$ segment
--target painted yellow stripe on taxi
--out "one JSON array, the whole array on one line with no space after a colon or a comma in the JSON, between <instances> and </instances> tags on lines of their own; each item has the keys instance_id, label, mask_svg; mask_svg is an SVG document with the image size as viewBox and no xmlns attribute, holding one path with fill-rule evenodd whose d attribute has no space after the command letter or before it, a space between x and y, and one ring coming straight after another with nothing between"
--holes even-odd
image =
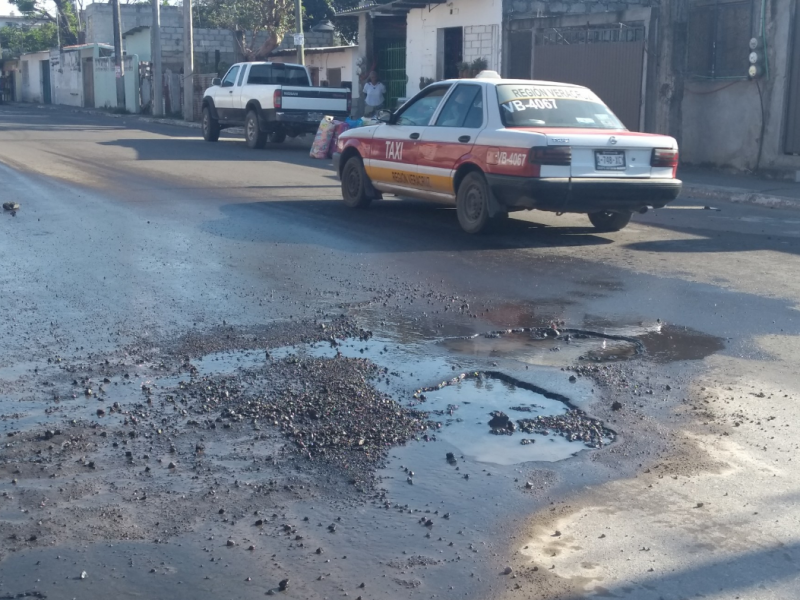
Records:
<instances>
[{"instance_id":1,"label":"painted yellow stripe on taxi","mask_svg":"<svg viewBox=\"0 0 800 600\"><path fill-rule=\"evenodd\" d=\"M371 180L375 182L381 182L405 186L411 188L453 194L453 186L452 179L448 176L421 174L398 168L389 168L369 166L366 171Z\"/></svg>"}]
</instances>

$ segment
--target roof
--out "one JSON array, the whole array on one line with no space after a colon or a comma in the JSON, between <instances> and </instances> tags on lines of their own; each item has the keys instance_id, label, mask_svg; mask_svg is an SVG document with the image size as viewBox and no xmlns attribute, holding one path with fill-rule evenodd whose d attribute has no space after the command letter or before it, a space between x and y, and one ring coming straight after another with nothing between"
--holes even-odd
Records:
<instances>
[{"instance_id":1,"label":"roof","mask_svg":"<svg viewBox=\"0 0 800 600\"><path fill-rule=\"evenodd\" d=\"M149 26L137 26L123 33L122 36L123 38L146 30L150 30L152 28Z\"/></svg>"},{"instance_id":2,"label":"roof","mask_svg":"<svg viewBox=\"0 0 800 600\"><path fill-rule=\"evenodd\" d=\"M340 46L320 47L305 47L304 52L306 54L316 54L327 53L342 52L349 49L355 49L359 47L356 45L344 45ZM295 47L287 49L276 50L271 53L272 56L294 55L297 51Z\"/></svg>"},{"instance_id":3,"label":"roof","mask_svg":"<svg viewBox=\"0 0 800 600\"><path fill-rule=\"evenodd\" d=\"M85 43L87 44L82 44L70 46L65 46L61 49L67 51L88 49L97 47L114 50L113 45L102 43Z\"/></svg>"},{"instance_id":4,"label":"roof","mask_svg":"<svg viewBox=\"0 0 800 600\"><path fill-rule=\"evenodd\" d=\"M449 0L362 0L361 5L355 8L338 11L335 15L340 16L354 15L362 13L371 12L387 14L404 14L413 9L429 8L435 5L443 4Z\"/></svg>"}]
</instances>

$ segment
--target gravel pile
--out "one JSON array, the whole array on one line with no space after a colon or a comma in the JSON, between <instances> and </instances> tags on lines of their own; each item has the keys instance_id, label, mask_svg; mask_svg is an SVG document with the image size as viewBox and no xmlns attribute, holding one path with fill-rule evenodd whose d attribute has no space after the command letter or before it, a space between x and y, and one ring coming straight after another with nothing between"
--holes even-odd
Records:
<instances>
[{"instance_id":1,"label":"gravel pile","mask_svg":"<svg viewBox=\"0 0 800 600\"><path fill-rule=\"evenodd\" d=\"M599 448L613 440L615 436L614 432L604 427L601 421L587 417L581 410L571 409L560 415L548 416L540 416L530 419L521 419L516 422L520 432L530 434L534 433L546 435L552 432L564 437L569 441L582 441L589 448Z\"/></svg>"}]
</instances>

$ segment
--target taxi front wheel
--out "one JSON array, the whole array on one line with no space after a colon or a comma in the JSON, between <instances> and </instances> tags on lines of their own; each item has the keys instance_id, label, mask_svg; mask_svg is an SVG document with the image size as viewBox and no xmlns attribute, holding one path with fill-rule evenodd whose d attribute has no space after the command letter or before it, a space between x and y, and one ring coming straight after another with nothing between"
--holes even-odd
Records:
<instances>
[{"instance_id":1,"label":"taxi front wheel","mask_svg":"<svg viewBox=\"0 0 800 600\"><path fill-rule=\"evenodd\" d=\"M363 163L360 157L354 156L346 162L342 171L341 182L342 195L344 203L349 207L354 208L364 208L368 207L372 199L370 192L371 186L364 168Z\"/></svg>"},{"instance_id":2,"label":"taxi front wheel","mask_svg":"<svg viewBox=\"0 0 800 600\"><path fill-rule=\"evenodd\" d=\"M620 230L627 226L631 219L633 213L626 211L598 211L600 212L589 213L588 217L593 226L600 232L615 232Z\"/></svg>"},{"instance_id":3,"label":"taxi front wheel","mask_svg":"<svg viewBox=\"0 0 800 600\"><path fill-rule=\"evenodd\" d=\"M456 201L457 216L462 229L466 232L472 234L479 233L485 230L490 221L489 210L489 197L490 191L485 178L481 173L475 172L466 175L458 189Z\"/></svg>"}]
</instances>

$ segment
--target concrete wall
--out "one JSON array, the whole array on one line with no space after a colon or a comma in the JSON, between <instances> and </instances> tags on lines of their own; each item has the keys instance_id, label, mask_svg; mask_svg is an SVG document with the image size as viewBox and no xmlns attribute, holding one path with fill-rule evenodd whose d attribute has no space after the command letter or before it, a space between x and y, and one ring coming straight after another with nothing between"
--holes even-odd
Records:
<instances>
[{"instance_id":1,"label":"concrete wall","mask_svg":"<svg viewBox=\"0 0 800 600\"><path fill-rule=\"evenodd\" d=\"M49 50L41 52L23 55L20 60L20 70L21 74L20 81L20 98L22 102L39 103L43 102L42 78L41 61L45 60L49 60L50 56Z\"/></svg>"},{"instance_id":2,"label":"concrete wall","mask_svg":"<svg viewBox=\"0 0 800 600\"><path fill-rule=\"evenodd\" d=\"M95 3L87 5L81 15L86 29L86 43L104 43L113 44L113 27L112 6L107 3ZM121 31L126 32L137 27L152 26L152 7L148 5L120 5L121 25ZM162 27L182 27L182 7L166 7L162 6L160 11Z\"/></svg>"},{"instance_id":3,"label":"concrete wall","mask_svg":"<svg viewBox=\"0 0 800 600\"><path fill-rule=\"evenodd\" d=\"M97 58L94 62L94 78L95 108L116 108L117 104L116 79L115 61L113 57L107 58ZM126 109L130 112L138 113L140 110L139 95L138 91L139 85L138 69L139 61L136 55L124 57L125 89L125 95Z\"/></svg>"},{"instance_id":4,"label":"concrete wall","mask_svg":"<svg viewBox=\"0 0 800 600\"><path fill-rule=\"evenodd\" d=\"M748 80L734 82L722 80L706 81L689 79L686 83L682 107L682 161L740 170L755 170L758 159L762 121L761 100L756 82ZM784 154L783 147L790 67L789 56L792 44L793 0L775 0L766 4L766 25L771 77L758 79L764 104L764 134L759 169L780 177L794 178L796 170L800 169L800 157ZM760 31L760 14L754 18L754 34Z\"/></svg>"},{"instance_id":5,"label":"concrete wall","mask_svg":"<svg viewBox=\"0 0 800 600\"><path fill-rule=\"evenodd\" d=\"M145 28L123 36L123 49L125 54L132 55L137 55L142 62L149 62L151 59L151 28Z\"/></svg>"},{"instance_id":6,"label":"concrete wall","mask_svg":"<svg viewBox=\"0 0 800 600\"><path fill-rule=\"evenodd\" d=\"M83 98L83 81L81 65L81 56L92 57L92 49L84 51L73 51L61 53L57 50L51 52L50 56L52 77L51 84L52 88L53 104L59 104L80 107L84 105Z\"/></svg>"},{"instance_id":7,"label":"concrete wall","mask_svg":"<svg viewBox=\"0 0 800 600\"><path fill-rule=\"evenodd\" d=\"M410 10L407 16L407 48L406 69L408 80L406 95L410 97L419 91L420 77L437 78L437 66L442 50L439 46L439 29L454 27L464 27L464 61L480 57L486 58L490 69L501 70L501 29L503 0L453 0L451 4L438 5L431 10L427 8Z\"/></svg>"}]
</instances>

